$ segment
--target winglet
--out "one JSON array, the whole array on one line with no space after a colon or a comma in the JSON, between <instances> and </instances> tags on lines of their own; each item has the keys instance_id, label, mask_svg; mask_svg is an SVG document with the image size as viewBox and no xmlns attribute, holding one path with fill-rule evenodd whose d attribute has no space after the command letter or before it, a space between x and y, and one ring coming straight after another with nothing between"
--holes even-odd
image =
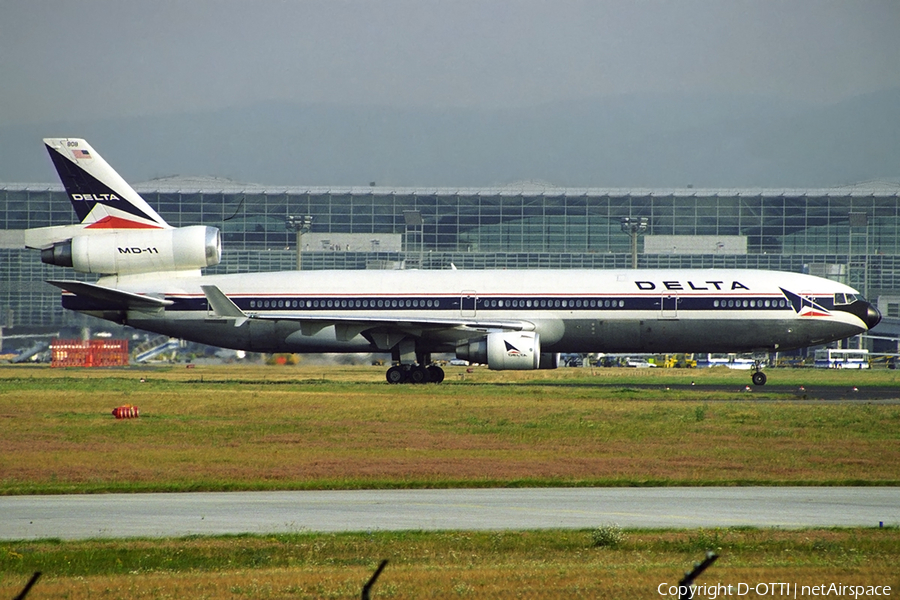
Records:
<instances>
[{"instance_id":1,"label":"winglet","mask_svg":"<svg viewBox=\"0 0 900 600\"><path fill-rule=\"evenodd\" d=\"M242 325L250 318L241 309L216 286L212 285L201 286L209 304L216 316L235 319L235 328Z\"/></svg>"}]
</instances>

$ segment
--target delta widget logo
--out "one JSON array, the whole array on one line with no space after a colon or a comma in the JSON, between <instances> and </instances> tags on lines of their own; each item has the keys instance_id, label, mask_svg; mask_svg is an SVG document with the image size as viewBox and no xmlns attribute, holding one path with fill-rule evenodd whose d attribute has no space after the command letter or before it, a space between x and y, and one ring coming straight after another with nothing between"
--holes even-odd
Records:
<instances>
[{"instance_id":1,"label":"delta widget logo","mask_svg":"<svg viewBox=\"0 0 900 600\"><path fill-rule=\"evenodd\" d=\"M505 341L506 350L509 357L527 357L526 353L521 351L507 341Z\"/></svg>"},{"instance_id":2,"label":"delta widget logo","mask_svg":"<svg viewBox=\"0 0 900 600\"><path fill-rule=\"evenodd\" d=\"M789 302L795 313L802 317L826 317L831 315L829 310L812 300L811 298L802 296L784 289L780 288L782 292Z\"/></svg>"}]
</instances>

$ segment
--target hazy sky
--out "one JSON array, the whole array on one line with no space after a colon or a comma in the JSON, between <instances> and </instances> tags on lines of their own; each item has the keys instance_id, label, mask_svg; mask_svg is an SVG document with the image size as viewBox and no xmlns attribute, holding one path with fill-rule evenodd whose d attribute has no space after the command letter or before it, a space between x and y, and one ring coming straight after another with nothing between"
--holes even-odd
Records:
<instances>
[{"instance_id":1,"label":"hazy sky","mask_svg":"<svg viewBox=\"0 0 900 600\"><path fill-rule=\"evenodd\" d=\"M900 1L714 0L465 1L457 0L286 1L4 0L0 5L0 118L3 124L154 114L246 105L263 100L440 107L445 106L496 107L532 105L550 101L646 92L746 93L822 103L900 85Z\"/></svg>"}]
</instances>

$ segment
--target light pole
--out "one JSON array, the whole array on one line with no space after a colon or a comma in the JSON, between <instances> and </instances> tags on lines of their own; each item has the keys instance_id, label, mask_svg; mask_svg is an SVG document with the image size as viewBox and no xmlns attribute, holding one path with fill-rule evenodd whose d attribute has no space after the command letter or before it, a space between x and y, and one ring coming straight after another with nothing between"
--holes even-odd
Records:
<instances>
[{"instance_id":1,"label":"light pole","mask_svg":"<svg viewBox=\"0 0 900 600\"><path fill-rule=\"evenodd\" d=\"M863 263L863 275L862 280L863 296L868 299L868 274L869 234L868 214L863 212L850 212L848 216L850 231L849 229L848 250L848 271L849 271L853 262L852 246L853 232L853 228L865 228L865 253ZM847 283L851 285L851 274L848 272L847 279Z\"/></svg>"},{"instance_id":2,"label":"light pole","mask_svg":"<svg viewBox=\"0 0 900 600\"><path fill-rule=\"evenodd\" d=\"M636 270L638 265L637 252L637 240L639 235L644 233L648 230L649 220L647 217L624 217L621 221L621 230L629 234L631 241L631 250L632 268Z\"/></svg>"},{"instance_id":3,"label":"light pole","mask_svg":"<svg viewBox=\"0 0 900 600\"><path fill-rule=\"evenodd\" d=\"M422 269L424 258L423 254L424 250L423 245L424 221L420 211L416 210L408 210L403 212L404 219L406 227L407 239L407 253L414 249L415 244L410 242L410 233L415 241L415 232L419 231L419 263L418 268Z\"/></svg>"},{"instance_id":4,"label":"light pole","mask_svg":"<svg viewBox=\"0 0 900 600\"><path fill-rule=\"evenodd\" d=\"M286 220L286 229L296 231L297 255L297 271L301 270L302 240L302 235L310 231L313 219L313 217L308 215L303 215L299 216L288 216Z\"/></svg>"}]
</instances>

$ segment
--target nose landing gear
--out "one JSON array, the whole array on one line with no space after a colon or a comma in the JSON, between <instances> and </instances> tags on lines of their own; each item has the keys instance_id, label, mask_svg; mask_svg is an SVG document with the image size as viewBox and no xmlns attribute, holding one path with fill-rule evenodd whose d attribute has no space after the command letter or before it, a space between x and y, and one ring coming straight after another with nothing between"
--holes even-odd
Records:
<instances>
[{"instance_id":1,"label":"nose landing gear","mask_svg":"<svg viewBox=\"0 0 900 600\"><path fill-rule=\"evenodd\" d=\"M762 386L766 384L767 378L765 374L762 370L762 364L760 360L756 360L754 364L754 371L751 376L753 384L757 386Z\"/></svg>"}]
</instances>

